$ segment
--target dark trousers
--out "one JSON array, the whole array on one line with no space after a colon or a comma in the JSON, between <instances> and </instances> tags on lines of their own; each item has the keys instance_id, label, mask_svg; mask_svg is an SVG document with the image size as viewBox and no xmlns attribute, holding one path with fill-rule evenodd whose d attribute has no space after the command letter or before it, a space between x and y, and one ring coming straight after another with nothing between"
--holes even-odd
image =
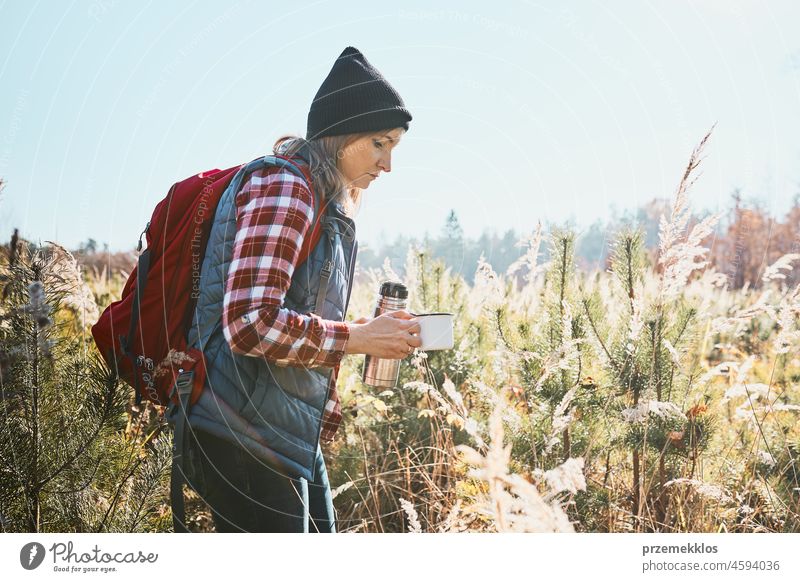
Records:
<instances>
[{"instance_id":1,"label":"dark trousers","mask_svg":"<svg viewBox=\"0 0 800 582\"><path fill-rule=\"evenodd\" d=\"M321 449L317 447L315 482L309 482L305 479L293 479L286 476L278 469L256 458L242 447L201 431L187 430L187 460L190 465L187 475L188 483L210 507L217 532L306 532L335 533L335 518L329 481Z\"/></svg>"}]
</instances>

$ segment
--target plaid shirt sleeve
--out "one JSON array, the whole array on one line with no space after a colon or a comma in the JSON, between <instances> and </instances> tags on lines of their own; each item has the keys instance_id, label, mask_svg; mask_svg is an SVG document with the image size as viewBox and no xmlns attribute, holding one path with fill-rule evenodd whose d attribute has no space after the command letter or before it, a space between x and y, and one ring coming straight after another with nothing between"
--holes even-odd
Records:
<instances>
[{"instance_id":1,"label":"plaid shirt sleeve","mask_svg":"<svg viewBox=\"0 0 800 582\"><path fill-rule=\"evenodd\" d=\"M312 193L301 179L286 171L266 169L254 172L236 196L237 229L231 262L227 276L223 307L223 332L233 352L244 355L265 358L277 363L309 367L321 366L336 367L344 355L344 349L349 337L348 323L322 319L316 314L300 314L283 306L304 238L310 231L314 213Z\"/></svg>"}]
</instances>

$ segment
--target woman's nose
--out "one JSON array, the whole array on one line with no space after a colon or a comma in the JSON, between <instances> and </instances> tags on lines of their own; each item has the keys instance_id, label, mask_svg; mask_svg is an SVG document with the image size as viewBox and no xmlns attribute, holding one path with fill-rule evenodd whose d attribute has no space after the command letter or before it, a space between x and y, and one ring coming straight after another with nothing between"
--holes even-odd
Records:
<instances>
[{"instance_id":1,"label":"woman's nose","mask_svg":"<svg viewBox=\"0 0 800 582\"><path fill-rule=\"evenodd\" d=\"M391 154L383 157L379 160L378 165L383 171L387 173L391 171Z\"/></svg>"}]
</instances>

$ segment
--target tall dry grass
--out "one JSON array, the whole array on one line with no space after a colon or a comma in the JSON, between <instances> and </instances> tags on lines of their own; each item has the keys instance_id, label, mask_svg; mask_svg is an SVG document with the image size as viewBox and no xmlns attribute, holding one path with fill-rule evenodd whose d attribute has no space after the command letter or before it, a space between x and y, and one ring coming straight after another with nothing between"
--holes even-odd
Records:
<instances>
[{"instance_id":1,"label":"tall dry grass","mask_svg":"<svg viewBox=\"0 0 800 582\"><path fill-rule=\"evenodd\" d=\"M760 291L729 289L729 278L707 266L716 215L691 223L689 195L709 134L691 155L668 213L662 219L659 248L652 263L637 231L616 233L613 264L608 272L578 273L571 264L572 234L555 230L548 235L550 264L538 264L539 248L545 237L539 228L519 243L525 252L507 273L495 273L487 260L478 262L473 288L423 251L411 248L404 265L385 265L354 291L351 313L370 313L380 279L401 278L412 288L412 311L450 311L456 314L456 350L415 355L403 369L398 388L378 393L360 383L358 362L351 360L341 374L346 422L327 455L339 513L345 531L799 531L800 479L797 474L800 362L798 358L800 289L783 284L797 257L789 253L764 269Z\"/></svg>"},{"instance_id":2,"label":"tall dry grass","mask_svg":"<svg viewBox=\"0 0 800 582\"><path fill-rule=\"evenodd\" d=\"M411 311L450 311L456 315L454 350L415 354L404 362L396 388L375 391L360 382L361 358L346 358L339 376L345 418L335 441L324 448L341 532L578 531L753 532L799 531L800 377L800 287L795 285L797 252L777 257L760 272L759 287L732 288L735 278L708 265L716 216L693 222L690 218L690 192L708 135L692 154L661 223L659 248L652 255L644 248L642 233L632 230L614 233L609 271L582 272L574 266L574 233L537 227L519 242L522 256L503 273L495 272L488 257L477 262L473 286L423 249L409 248L405 263L361 273L352 294L350 317L372 313L378 283L387 278L403 280L411 290ZM100 310L119 296L125 276L99 267L89 272L66 303L66 320L76 334L95 316L90 297ZM128 408L128 434L149 433L158 426L157 411ZM209 529L208 513L192 502L188 510L197 530ZM62 278L72 280L75 266L68 260ZM549 245L548 263L540 262L542 245Z\"/></svg>"}]
</instances>

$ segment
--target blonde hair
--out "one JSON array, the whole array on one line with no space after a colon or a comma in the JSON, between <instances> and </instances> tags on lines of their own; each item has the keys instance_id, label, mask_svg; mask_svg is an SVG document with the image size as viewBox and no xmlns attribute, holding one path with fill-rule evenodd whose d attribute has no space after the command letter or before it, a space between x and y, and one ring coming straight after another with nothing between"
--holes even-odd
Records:
<instances>
[{"instance_id":1,"label":"blonde hair","mask_svg":"<svg viewBox=\"0 0 800 582\"><path fill-rule=\"evenodd\" d=\"M348 217L354 217L360 206L362 192L360 188L349 186L337 163L344 155L343 151L351 142L366 134L364 133L329 136L308 140L299 136L291 135L282 136L274 143L273 150L275 154L289 157L297 154L304 146L309 155L310 174L316 191L321 194L325 204L332 203L340 203Z\"/></svg>"}]
</instances>

